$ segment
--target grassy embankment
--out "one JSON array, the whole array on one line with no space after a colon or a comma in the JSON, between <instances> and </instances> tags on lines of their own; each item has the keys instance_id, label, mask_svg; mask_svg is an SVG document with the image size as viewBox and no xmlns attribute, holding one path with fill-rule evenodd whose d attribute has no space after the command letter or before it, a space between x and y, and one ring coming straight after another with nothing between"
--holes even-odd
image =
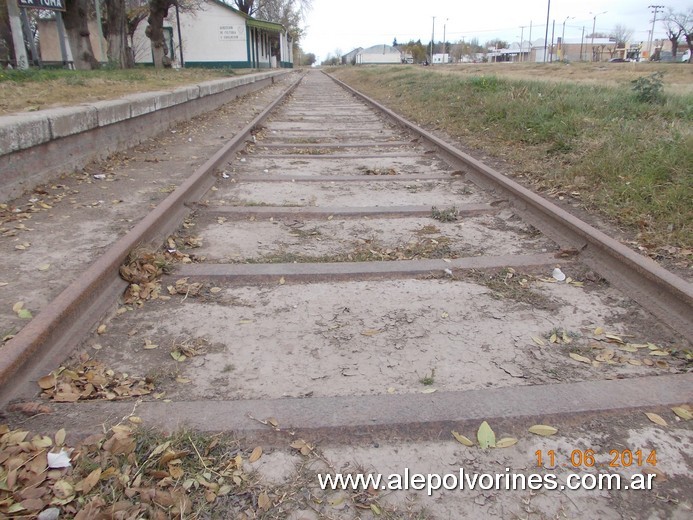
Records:
<instances>
[{"instance_id":1,"label":"grassy embankment","mask_svg":"<svg viewBox=\"0 0 693 520\"><path fill-rule=\"evenodd\" d=\"M397 67L349 68L336 71L338 77L422 126L435 129L458 139L477 156L481 153L506 161L506 173L529 180L536 190L550 194L576 197L589 211L595 211L635 233L638 243L655 252L686 254L685 250L693 248L693 95L662 93L662 102L650 103L637 100L631 84L612 86L585 83L508 79L493 73L493 67L485 74L454 73L442 66L436 74L426 67Z\"/></svg>"}]
</instances>

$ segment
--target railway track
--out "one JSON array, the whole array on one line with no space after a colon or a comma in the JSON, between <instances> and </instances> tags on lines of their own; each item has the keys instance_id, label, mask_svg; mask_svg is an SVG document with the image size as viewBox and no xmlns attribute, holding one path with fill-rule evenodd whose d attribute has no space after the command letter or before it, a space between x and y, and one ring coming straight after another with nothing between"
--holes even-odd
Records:
<instances>
[{"instance_id":1,"label":"railway track","mask_svg":"<svg viewBox=\"0 0 693 520\"><path fill-rule=\"evenodd\" d=\"M383 437L424 441L448 436L449 430L489 420L508 428L542 420L571 421L580 414L601 416L647 407L671 406L691 401L693 381L684 352L693 331L692 286L449 145L347 89L323 73L311 72L237 135L4 347L2 401L33 399L38 392L35 382L59 366L79 366L86 358L115 372L141 376L147 387L138 394L125 384L124 395L103 394L101 399L73 399L68 386L52 405L58 414L30 420L36 428L55 427L67 420L77 432L128 414L134 406L127 393L138 395L137 414L145 423L169 429L188 426L207 431L229 431L273 445L286 439L286 431L335 443L372 443ZM145 280L137 269L153 261L155 252L141 247L165 238L167 252L156 252L167 265L163 277ZM129 264L130 281L138 282L117 305L113 301L128 285L117 274L122 264ZM44 388L55 401L61 390Z\"/></svg>"}]
</instances>

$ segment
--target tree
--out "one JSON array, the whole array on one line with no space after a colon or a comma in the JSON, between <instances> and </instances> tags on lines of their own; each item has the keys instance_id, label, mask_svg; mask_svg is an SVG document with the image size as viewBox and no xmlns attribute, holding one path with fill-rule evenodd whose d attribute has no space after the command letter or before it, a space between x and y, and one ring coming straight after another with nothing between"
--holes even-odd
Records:
<instances>
[{"instance_id":1,"label":"tree","mask_svg":"<svg viewBox=\"0 0 693 520\"><path fill-rule=\"evenodd\" d=\"M400 50L406 53L411 54L413 59L414 63L421 63L425 61L427 57L427 51L420 40L416 41L410 40L407 44L399 45Z\"/></svg>"},{"instance_id":2,"label":"tree","mask_svg":"<svg viewBox=\"0 0 693 520\"><path fill-rule=\"evenodd\" d=\"M95 58L90 39L90 34L88 23L91 8L93 4L90 0L66 0L65 3L66 10L63 19L65 28L72 52L75 68L83 70L95 69L99 67L99 63Z\"/></svg>"},{"instance_id":3,"label":"tree","mask_svg":"<svg viewBox=\"0 0 693 520\"><path fill-rule=\"evenodd\" d=\"M253 0L252 5L251 14L260 19L280 24L286 28L289 35L294 42L298 42L301 38L303 34L301 27L301 22L305 19L305 15L312 9L312 0ZM246 5L249 0L245 0Z\"/></svg>"},{"instance_id":4,"label":"tree","mask_svg":"<svg viewBox=\"0 0 693 520\"><path fill-rule=\"evenodd\" d=\"M166 56L168 52L163 29L163 21L168 15L169 9L176 4L176 0L150 0L149 5L149 11L147 20L148 24L145 33L150 40L151 44L154 67L158 69L163 68L170 63L170 59Z\"/></svg>"},{"instance_id":5,"label":"tree","mask_svg":"<svg viewBox=\"0 0 693 520\"><path fill-rule=\"evenodd\" d=\"M672 53L675 57L678 46L678 39L682 34L690 52L688 63L693 63L693 8L689 8L686 12L675 12L670 9L665 16L663 21L667 30L667 35L672 43ZM676 47L674 47L674 42L672 38L676 33Z\"/></svg>"},{"instance_id":6,"label":"tree","mask_svg":"<svg viewBox=\"0 0 693 520\"><path fill-rule=\"evenodd\" d=\"M148 25L145 34L151 41L152 55L155 68L163 68L171 65L170 50L166 44L163 26L163 21L168 15L170 8L176 6L182 11L195 11L201 7L203 0L149 0L149 7L147 19Z\"/></svg>"},{"instance_id":7,"label":"tree","mask_svg":"<svg viewBox=\"0 0 693 520\"><path fill-rule=\"evenodd\" d=\"M499 39L492 39L494 40L487 41L485 45L486 49L490 48L503 49L508 48L508 44L506 41Z\"/></svg>"},{"instance_id":8,"label":"tree","mask_svg":"<svg viewBox=\"0 0 693 520\"><path fill-rule=\"evenodd\" d=\"M12 42L12 36L8 12L7 5L6 3L0 0L0 66L4 68L8 64L12 63L14 60L14 48Z\"/></svg>"},{"instance_id":9,"label":"tree","mask_svg":"<svg viewBox=\"0 0 693 520\"><path fill-rule=\"evenodd\" d=\"M250 16L254 14L257 7L255 0L233 0L233 4L235 5L238 10Z\"/></svg>"},{"instance_id":10,"label":"tree","mask_svg":"<svg viewBox=\"0 0 693 520\"><path fill-rule=\"evenodd\" d=\"M620 24L614 26L609 37L616 41L616 48L624 48L628 43L631 39L633 35L633 30L626 27Z\"/></svg>"},{"instance_id":11,"label":"tree","mask_svg":"<svg viewBox=\"0 0 693 520\"><path fill-rule=\"evenodd\" d=\"M107 53L109 63L116 65L121 68L127 68L132 66L127 36L127 9L126 0L112 0L103 4L103 15L102 26L103 32L108 44Z\"/></svg>"}]
</instances>

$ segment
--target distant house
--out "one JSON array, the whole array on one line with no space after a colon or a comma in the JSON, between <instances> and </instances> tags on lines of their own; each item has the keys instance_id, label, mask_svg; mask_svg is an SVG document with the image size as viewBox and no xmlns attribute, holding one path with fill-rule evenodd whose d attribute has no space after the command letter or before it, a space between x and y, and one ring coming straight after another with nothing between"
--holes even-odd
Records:
<instances>
[{"instance_id":1,"label":"distant house","mask_svg":"<svg viewBox=\"0 0 693 520\"><path fill-rule=\"evenodd\" d=\"M356 63L356 55L364 49L361 47L359 47L342 56L341 57L341 64L344 65L352 65Z\"/></svg>"},{"instance_id":2,"label":"distant house","mask_svg":"<svg viewBox=\"0 0 693 520\"><path fill-rule=\"evenodd\" d=\"M169 57L174 67L181 65L181 53L185 66L244 68L262 68L293 67L293 44L286 30L282 25L253 18L218 0L203 0L199 9L180 12L180 42L175 9L170 9L168 17L164 21L165 39ZM145 34L147 23L141 23L132 40L136 63L147 64L153 62L150 43Z\"/></svg>"},{"instance_id":3,"label":"distant house","mask_svg":"<svg viewBox=\"0 0 693 520\"><path fill-rule=\"evenodd\" d=\"M361 65L364 64L400 64L403 60L403 56L400 50L395 47L384 45L376 45L365 49L361 49L355 56L355 64Z\"/></svg>"}]
</instances>

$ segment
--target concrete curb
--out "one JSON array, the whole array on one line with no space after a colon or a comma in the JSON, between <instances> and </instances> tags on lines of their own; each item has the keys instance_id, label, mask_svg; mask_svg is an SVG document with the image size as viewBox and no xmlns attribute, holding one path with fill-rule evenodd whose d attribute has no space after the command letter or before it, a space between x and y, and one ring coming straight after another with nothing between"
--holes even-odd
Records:
<instances>
[{"instance_id":1,"label":"concrete curb","mask_svg":"<svg viewBox=\"0 0 693 520\"><path fill-rule=\"evenodd\" d=\"M271 84L275 77L290 73L288 69L210 81L169 90L128 95L123 98L49 109L33 113L0 116L0 189L3 201L20 195L35 184L47 181L51 176L83 166L90 160L124 149L152 136L173 124L218 107L236 97ZM74 143L91 132L99 132L98 138L88 137L81 143ZM168 110L167 116L155 116ZM73 151L74 147L80 148L79 154ZM131 134L130 138L123 138L123 134ZM151 116L147 120L141 116Z\"/></svg>"}]
</instances>

